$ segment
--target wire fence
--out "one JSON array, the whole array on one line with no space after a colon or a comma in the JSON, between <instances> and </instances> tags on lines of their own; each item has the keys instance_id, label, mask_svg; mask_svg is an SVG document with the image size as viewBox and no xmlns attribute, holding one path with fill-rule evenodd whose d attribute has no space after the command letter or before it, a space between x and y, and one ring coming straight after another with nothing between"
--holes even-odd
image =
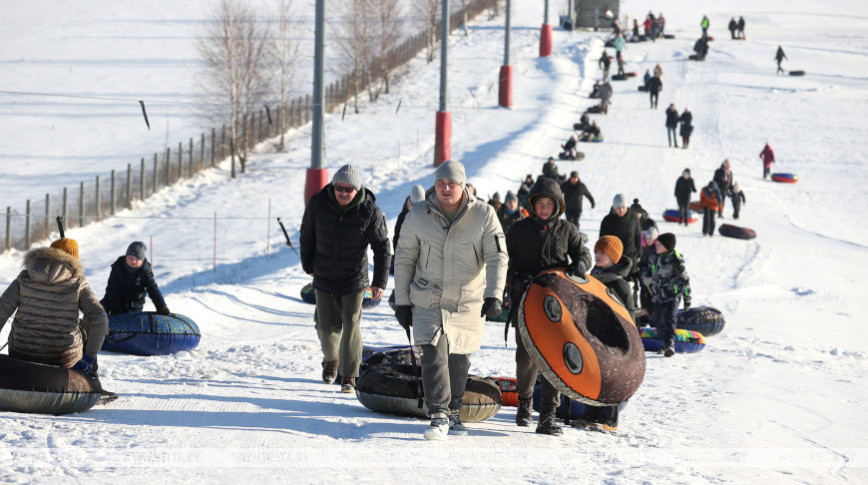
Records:
<instances>
[{"instance_id":1,"label":"wire fence","mask_svg":"<svg viewBox=\"0 0 868 485\"><path fill-rule=\"evenodd\" d=\"M58 216L62 217L67 228L81 227L114 216L118 211L132 207L133 202L146 199L160 190L214 166L230 155L230 135L224 125L196 138L190 138L149 157L143 157L136 163L128 163L125 169L111 171L110 175L97 176L93 179L80 182L77 187L64 187L61 192L45 195L44 200L27 200L24 209L7 206L4 249L29 249L34 242L49 238L56 227L54 222ZM312 94L307 94L293 99L282 109L265 108L248 116L243 122L241 140L247 140L248 148L278 135L279 125L273 122L271 112L285 115L285 129L297 128L310 122L312 117ZM352 72L326 86L326 112L332 112L346 103L355 95L352 86L356 86L359 93L367 89L372 79L364 72ZM427 32L422 32L389 51L385 65L390 71L409 62L428 47ZM465 20L469 21L488 9L496 8L498 0L472 0L465 8L452 14L450 18L450 31L457 29ZM439 23L433 30L435 42L441 40ZM380 67L380 59L371 59L368 65Z\"/></svg>"}]
</instances>

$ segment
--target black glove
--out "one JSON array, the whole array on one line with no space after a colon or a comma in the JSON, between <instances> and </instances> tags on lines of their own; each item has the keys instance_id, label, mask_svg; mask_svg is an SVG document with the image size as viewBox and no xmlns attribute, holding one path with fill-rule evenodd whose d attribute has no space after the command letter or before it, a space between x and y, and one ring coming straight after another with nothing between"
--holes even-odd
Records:
<instances>
[{"instance_id":1,"label":"black glove","mask_svg":"<svg viewBox=\"0 0 868 485\"><path fill-rule=\"evenodd\" d=\"M396 305L395 315L398 322L407 332L412 325L412 306L408 305Z\"/></svg>"},{"instance_id":2,"label":"black glove","mask_svg":"<svg viewBox=\"0 0 868 485\"><path fill-rule=\"evenodd\" d=\"M481 312L481 316L486 317L492 319L500 316L502 312L502 308L501 301L494 297L486 297L484 301Z\"/></svg>"},{"instance_id":3,"label":"black glove","mask_svg":"<svg viewBox=\"0 0 868 485\"><path fill-rule=\"evenodd\" d=\"M685 297L683 304L683 308L684 310L688 310L691 306L691 300L686 298Z\"/></svg>"},{"instance_id":4,"label":"black glove","mask_svg":"<svg viewBox=\"0 0 868 485\"><path fill-rule=\"evenodd\" d=\"M171 313L169 309L169 308L164 306L157 309L157 313L161 315L168 315Z\"/></svg>"}]
</instances>

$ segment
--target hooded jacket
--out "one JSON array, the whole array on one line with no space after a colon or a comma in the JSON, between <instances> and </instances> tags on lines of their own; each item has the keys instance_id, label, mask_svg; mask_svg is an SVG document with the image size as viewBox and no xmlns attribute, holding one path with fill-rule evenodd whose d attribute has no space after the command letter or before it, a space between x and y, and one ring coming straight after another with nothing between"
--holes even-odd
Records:
<instances>
[{"instance_id":1,"label":"hooded jacket","mask_svg":"<svg viewBox=\"0 0 868 485\"><path fill-rule=\"evenodd\" d=\"M596 205L593 197L583 182L579 179L574 185L568 180L564 182L559 186L563 194L563 200L565 204L565 212L576 213L581 213L583 209L583 198L587 197L593 207Z\"/></svg>"},{"instance_id":2,"label":"hooded jacket","mask_svg":"<svg viewBox=\"0 0 868 485\"><path fill-rule=\"evenodd\" d=\"M329 183L324 189L311 197L305 210L300 231L300 257L303 270L309 274L314 273L313 287L319 290L339 296L358 292L370 286L386 288L391 254L385 217L376 204L374 194L362 187L347 208L341 209L335 198L333 186ZM369 283L367 249L369 243L374 253L374 270L373 281Z\"/></svg>"},{"instance_id":3,"label":"hooded jacket","mask_svg":"<svg viewBox=\"0 0 868 485\"><path fill-rule=\"evenodd\" d=\"M108 329L107 315L89 287L84 275L84 269L79 260L58 249L50 248L38 248L28 252L24 259L24 269L0 297L0 330L12 314L16 312L8 339L10 356L24 360L70 368L82 358L83 353L95 358L101 348ZM79 311L83 312L85 318L79 322Z\"/></svg>"},{"instance_id":4,"label":"hooded jacket","mask_svg":"<svg viewBox=\"0 0 868 485\"><path fill-rule=\"evenodd\" d=\"M413 305L413 334L415 343L435 345L444 334L448 340L450 353L467 354L477 351L481 345L485 320L481 313L484 298L502 299L507 265L507 256L502 228L492 207L472 196L465 187L463 201L455 218L450 222L443 211L434 188L428 190L425 201L415 204L405 218L395 257L395 285L396 305Z\"/></svg>"},{"instance_id":5,"label":"hooded jacket","mask_svg":"<svg viewBox=\"0 0 868 485\"><path fill-rule=\"evenodd\" d=\"M683 257L676 249L662 254L653 253L649 258L649 264L643 271L642 277L643 283L649 287L652 295L652 301L656 303L662 303L683 298L685 302L691 302L691 297L689 277L685 267Z\"/></svg>"},{"instance_id":6,"label":"hooded jacket","mask_svg":"<svg viewBox=\"0 0 868 485\"><path fill-rule=\"evenodd\" d=\"M104 298L100 302L104 309L111 314L142 312L145 301L146 292L158 310L167 307L161 292L155 280L151 265L145 258L141 266L131 272L125 261L126 256L120 256L111 266L111 270Z\"/></svg>"},{"instance_id":7,"label":"hooded jacket","mask_svg":"<svg viewBox=\"0 0 868 485\"><path fill-rule=\"evenodd\" d=\"M704 209L711 209L717 212L721 207L721 195L715 184L712 181L708 186L704 187L700 193L700 206Z\"/></svg>"},{"instance_id":8,"label":"hooded jacket","mask_svg":"<svg viewBox=\"0 0 868 485\"><path fill-rule=\"evenodd\" d=\"M685 178L681 175L676 181L674 194L678 202L686 204L689 203L692 193L696 193L697 191L692 177Z\"/></svg>"},{"instance_id":9,"label":"hooded jacket","mask_svg":"<svg viewBox=\"0 0 868 485\"><path fill-rule=\"evenodd\" d=\"M613 291L633 317L636 309L632 287L626 280L633 270L633 262L628 258L622 258L618 263L608 268L602 268L598 266L593 267L590 274Z\"/></svg>"}]
</instances>

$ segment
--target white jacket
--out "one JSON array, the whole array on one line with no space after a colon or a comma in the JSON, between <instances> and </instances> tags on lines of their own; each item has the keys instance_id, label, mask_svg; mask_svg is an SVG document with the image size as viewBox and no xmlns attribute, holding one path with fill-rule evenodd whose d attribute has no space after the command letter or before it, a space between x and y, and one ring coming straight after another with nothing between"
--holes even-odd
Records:
<instances>
[{"instance_id":1,"label":"white jacket","mask_svg":"<svg viewBox=\"0 0 868 485\"><path fill-rule=\"evenodd\" d=\"M413 332L416 343L436 345L442 332L448 338L450 353L465 354L475 352L480 348L485 320L481 313L484 298L493 297L502 300L508 259L503 231L494 209L465 190L464 201L458 215L451 224L445 216L433 189L429 189L425 200L419 202L410 209L404 221L395 256L395 285L396 305L413 305Z\"/></svg>"}]
</instances>

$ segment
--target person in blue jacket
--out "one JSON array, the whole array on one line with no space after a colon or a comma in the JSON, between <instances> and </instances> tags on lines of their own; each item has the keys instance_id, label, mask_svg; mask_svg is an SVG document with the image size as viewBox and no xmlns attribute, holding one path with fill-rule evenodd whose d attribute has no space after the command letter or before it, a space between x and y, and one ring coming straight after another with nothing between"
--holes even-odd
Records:
<instances>
[{"instance_id":1,"label":"person in blue jacket","mask_svg":"<svg viewBox=\"0 0 868 485\"><path fill-rule=\"evenodd\" d=\"M170 311L156 282L150 262L146 258L146 245L140 241L135 241L129 245L125 255L118 258L112 265L105 295L100 303L109 315L117 314L142 312L145 302L145 293L149 296L159 314L168 315Z\"/></svg>"}]
</instances>

